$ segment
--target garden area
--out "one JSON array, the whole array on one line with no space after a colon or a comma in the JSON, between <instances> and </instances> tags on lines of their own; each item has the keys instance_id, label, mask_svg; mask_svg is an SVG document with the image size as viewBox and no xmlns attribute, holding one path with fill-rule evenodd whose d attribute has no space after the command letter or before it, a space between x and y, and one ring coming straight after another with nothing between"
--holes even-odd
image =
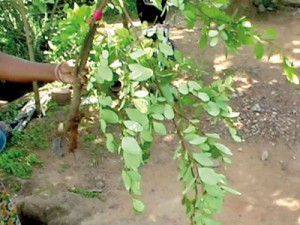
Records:
<instances>
[{"instance_id":1,"label":"garden area","mask_svg":"<svg viewBox=\"0 0 300 225\"><path fill-rule=\"evenodd\" d=\"M108 2L106 8L102 8L103 1L98 4L93 1L50 0L46 1L26 1L27 18L31 29L35 59L42 62L54 62L70 59L81 59L77 62L78 68L86 55L91 67L88 83L79 92L81 98L75 148L71 148L73 141L72 131L60 131L61 127L67 127L74 108L74 101L60 104L51 98L47 103L44 116L33 118L25 129L11 137L5 150L0 153L0 178L16 204L23 225L153 225L229 225L233 224L250 225L300 225L300 120L300 93L298 76L300 63L300 7L283 5L261 12L248 1L235 2L227 8L227 1L173 1L165 21L169 29L169 39L165 40L165 30L156 29L156 39L145 38L146 25L141 23L133 1L117 1ZM20 29L23 21L18 16L18 8L13 1L0 2L0 21L5 30L0 31L0 50L22 58L29 59L25 36ZM20 108L28 98L28 94L19 99L12 101L0 109L0 119L7 121L15 118ZM71 90L74 98L75 86L56 82L40 86L40 93L50 93L57 87L65 87ZM87 41L86 36L95 24L96 28L89 50L81 48ZM103 17L98 21L92 16L96 9L103 9ZM227 17L225 13L234 14L235 9L239 9L235 17ZM155 1L158 8L162 8L161 1Z\"/></svg>"}]
</instances>

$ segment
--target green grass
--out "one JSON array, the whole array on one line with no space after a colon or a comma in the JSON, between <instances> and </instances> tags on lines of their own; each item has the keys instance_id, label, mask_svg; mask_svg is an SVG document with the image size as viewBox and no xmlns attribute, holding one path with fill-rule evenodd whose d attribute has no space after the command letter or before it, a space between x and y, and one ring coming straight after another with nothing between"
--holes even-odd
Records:
<instances>
[{"instance_id":1,"label":"green grass","mask_svg":"<svg viewBox=\"0 0 300 225\"><path fill-rule=\"evenodd\" d=\"M51 126L44 121L38 120L40 121L33 121L34 125L28 128L21 132L14 132L13 136L8 141L6 148L0 155L0 170L10 175L24 179L28 179L32 172L34 167L42 164L43 163L34 152L34 150L41 150L48 149L50 141L47 134L52 130Z\"/></svg>"},{"instance_id":2,"label":"green grass","mask_svg":"<svg viewBox=\"0 0 300 225\"><path fill-rule=\"evenodd\" d=\"M37 165L41 165L42 161L34 154L29 152L28 150L16 148L11 148L0 154L0 169L8 174L24 179L28 179L33 170L33 167Z\"/></svg>"},{"instance_id":3,"label":"green grass","mask_svg":"<svg viewBox=\"0 0 300 225\"><path fill-rule=\"evenodd\" d=\"M81 195L82 196L88 198L97 198L101 199L101 193L99 192L92 191L82 188L72 188L68 190L70 191L68 192L70 192Z\"/></svg>"},{"instance_id":4,"label":"green grass","mask_svg":"<svg viewBox=\"0 0 300 225\"><path fill-rule=\"evenodd\" d=\"M20 132L14 132L12 138L8 144L8 147L17 145L21 147L26 146L26 148L44 150L49 148L49 141L47 135L52 129L52 127L45 123L36 123L35 125L30 128Z\"/></svg>"}]
</instances>

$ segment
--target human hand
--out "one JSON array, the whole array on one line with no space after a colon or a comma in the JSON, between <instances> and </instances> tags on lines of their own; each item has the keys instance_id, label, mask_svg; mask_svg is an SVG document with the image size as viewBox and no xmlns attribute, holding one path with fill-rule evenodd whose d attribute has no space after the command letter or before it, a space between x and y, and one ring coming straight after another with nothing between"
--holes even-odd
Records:
<instances>
[{"instance_id":1,"label":"human hand","mask_svg":"<svg viewBox=\"0 0 300 225\"><path fill-rule=\"evenodd\" d=\"M66 83L73 83L73 74L75 67L75 61L73 60L68 60L57 65L55 69L55 76L57 80ZM87 63L81 72L80 77L83 84L87 83L87 76L90 70L90 66Z\"/></svg>"}]
</instances>

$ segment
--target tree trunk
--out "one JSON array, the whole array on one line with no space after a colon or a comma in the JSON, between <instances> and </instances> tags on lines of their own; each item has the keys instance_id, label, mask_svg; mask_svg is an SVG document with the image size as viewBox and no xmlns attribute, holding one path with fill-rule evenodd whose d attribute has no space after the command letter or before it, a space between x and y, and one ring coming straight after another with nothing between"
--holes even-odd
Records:
<instances>
[{"instance_id":1,"label":"tree trunk","mask_svg":"<svg viewBox=\"0 0 300 225\"><path fill-rule=\"evenodd\" d=\"M27 48L28 46L29 57L30 61L34 62L35 60L32 42L33 42L33 39L31 38L30 29L28 22L26 17L27 11L24 4L23 0L18 0L18 3L20 7L19 12L20 10L21 17L23 21L25 34L26 38ZM36 107L36 111L38 116L41 116L42 114L42 109L40 101L39 89L38 84L35 80L33 83L33 86L34 96Z\"/></svg>"}]
</instances>

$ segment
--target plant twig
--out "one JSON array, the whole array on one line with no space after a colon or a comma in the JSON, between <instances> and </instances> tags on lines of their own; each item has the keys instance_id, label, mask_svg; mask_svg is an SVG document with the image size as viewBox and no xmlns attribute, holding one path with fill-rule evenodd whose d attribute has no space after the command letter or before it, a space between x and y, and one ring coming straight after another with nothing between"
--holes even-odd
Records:
<instances>
[{"instance_id":1,"label":"plant twig","mask_svg":"<svg viewBox=\"0 0 300 225\"><path fill-rule=\"evenodd\" d=\"M82 88L81 79L80 75L84 68L86 64L93 44L93 40L98 26L98 23L93 19L91 22L89 30L86 36L82 46L81 51L78 58L77 58L73 75L73 96L71 104L71 110L70 112L66 131L70 131L70 139L69 152L74 153L77 147L78 141L78 130L82 115L81 114L79 109L81 101L81 94ZM108 0L103 0L101 4L97 3L97 7L96 8L102 11L107 4Z\"/></svg>"},{"instance_id":2,"label":"plant twig","mask_svg":"<svg viewBox=\"0 0 300 225\"><path fill-rule=\"evenodd\" d=\"M18 3L20 7L19 10L23 23L25 32L27 47L28 47L29 57L30 61L34 62L35 60L32 42L33 42L33 38L32 40L30 33L30 29L26 16L26 9L23 0L18 0ZM33 83L33 85L34 95L36 107L37 114L38 116L42 115L42 107L41 107L38 84L35 80Z\"/></svg>"}]
</instances>

